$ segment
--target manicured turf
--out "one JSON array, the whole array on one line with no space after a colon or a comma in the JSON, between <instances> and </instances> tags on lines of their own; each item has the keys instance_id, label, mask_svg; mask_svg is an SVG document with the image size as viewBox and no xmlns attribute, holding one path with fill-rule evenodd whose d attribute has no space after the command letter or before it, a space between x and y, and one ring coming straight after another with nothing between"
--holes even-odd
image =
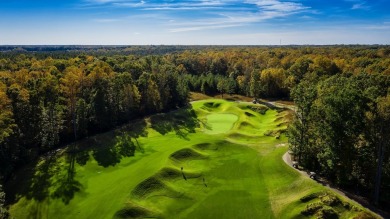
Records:
<instances>
[{"instance_id":1,"label":"manicured turf","mask_svg":"<svg viewBox=\"0 0 390 219\"><path fill-rule=\"evenodd\" d=\"M205 132L209 134L216 134L225 133L231 129L233 125L237 120L238 118L237 116L233 114L229 114L215 113L216 114L211 114L206 117L207 118L207 122L209 126L206 130Z\"/></svg>"},{"instance_id":2,"label":"manicured turf","mask_svg":"<svg viewBox=\"0 0 390 219\"><path fill-rule=\"evenodd\" d=\"M20 172L9 187L11 191L17 191L14 195L15 202L9 210L14 218L114 218L160 217L173 218L306 218L301 213L309 204L324 198L320 195L309 202L301 202L301 198L309 194L328 191L324 187L300 175L280 159L288 148L277 146L287 141L283 133L287 125L289 116L287 111L270 110L264 106L220 100L204 100L193 102L192 107L167 114L156 115L123 128L119 130L86 139L70 146L67 149L41 159L37 164ZM118 138L129 135L137 149L134 156L129 156L124 148L120 146ZM347 210L340 205L340 215L349 217L358 214L357 209Z\"/></svg>"}]
</instances>

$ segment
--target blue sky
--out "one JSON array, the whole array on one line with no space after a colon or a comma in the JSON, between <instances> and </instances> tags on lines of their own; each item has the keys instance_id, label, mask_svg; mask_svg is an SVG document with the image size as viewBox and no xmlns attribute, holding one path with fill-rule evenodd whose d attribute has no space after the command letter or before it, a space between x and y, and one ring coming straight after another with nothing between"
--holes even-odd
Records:
<instances>
[{"instance_id":1,"label":"blue sky","mask_svg":"<svg viewBox=\"0 0 390 219\"><path fill-rule=\"evenodd\" d=\"M390 44L390 0L246 0L242 1L232 0L72 0L0 0L0 45L45 44L132 45L189 45L219 44L230 45L267 45L310 44Z\"/></svg>"}]
</instances>

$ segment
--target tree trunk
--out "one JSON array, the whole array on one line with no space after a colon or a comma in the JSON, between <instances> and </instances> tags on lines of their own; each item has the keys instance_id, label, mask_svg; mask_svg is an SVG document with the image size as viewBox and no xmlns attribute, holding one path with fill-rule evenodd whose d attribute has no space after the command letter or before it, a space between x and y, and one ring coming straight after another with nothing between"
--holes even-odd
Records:
<instances>
[{"instance_id":1,"label":"tree trunk","mask_svg":"<svg viewBox=\"0 0 390 219\"><path fill-rule=\"evenodd\" d=\"M74 137L76 141L77 139L77 132L76 117L76 100L72 100L71 108L72 118L73 127Z\"/></svg>"}]
</instances>

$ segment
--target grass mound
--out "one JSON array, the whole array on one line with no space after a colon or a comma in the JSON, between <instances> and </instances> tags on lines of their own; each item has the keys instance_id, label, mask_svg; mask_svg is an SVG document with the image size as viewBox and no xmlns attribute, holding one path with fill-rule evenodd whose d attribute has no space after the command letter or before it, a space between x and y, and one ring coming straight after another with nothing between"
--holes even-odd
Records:
<instances>
[{"instance_id":1,"label":"grass mound","mask_svg":"<svg viewBox=\"0 0 390 219\"><path fill-rule=\"evenodd\" d=\"M133 204L128 204L127 206L123 208L116 212L113 218L120 219L137 218L156 217L157 215L153 212L147 209L140 206L137 206Z\"/></svg>"},{"instance_id":2,"label":"grass mound","mask_svg":"<svg viewBox=\"0 0 390 219\"><path fill-rule=\"evenodd\" d=\"M219 108L221 104L222 103L214 102L207 102L203 104L205 107L210 108Z\"/></svg>"},{"instance_id":3,"label":"grass mound","mask_svg":"<svg viewBox=\"0 0 390 219\"><path fill-rule=\"evenodd\" d=\"M339 217L337 212L332 208L328 206L324 206L323 208L319 210L320 211L316 213L318 214L316 215L318 219L338 219Z\"/></svg>"},{"instance_id":4,"label":"grass mound","mask_svg":"<svg viewBox=\"0 0 390 219\"><path fill-rule=\"evenodd\" d=\"M314 215L316 212L323 208L323 204L320 202L314 202L316 203L311 203L306 206L306 209L305 209L300 213L306 216Z\"/></svg>"},{"instance_id":5,"label":"grass mound","mask_svg":"<svg viewBox=\"0 0 390 219\"><path fill-rule=\"evenodd\" d=\"M178 169L169 167L164 167L166 168L161 169L156 175L162 179L166 180L179 179L183 179L183 177L184 175L186 179L189 178L197 178L201 176L201 174L197 173L190 172L186 171L182 171Z\"/></svg>"},{"instance_id":6,"label":"grass mound","mask_svg":"<svg viewBox=\"0 0 390 219\"><path fill-rule=\"evenodd\" d=\"M245 112L245 115L249 117L255 117L255 115L249 112Z\"/></svg>"},{"instance_id":7,"label":"grass mound","mask_svg":"<svg viewBox=\"0 0 390 219\"><path fill-rule=\"evenodd\" d=\"M239 129L249 129L247 128L251 129L255 128L255 126L248 122L245 121L241 123L240 124L238 128Z\"/></svg>"},{"instance_id":8,"label":"grass mound","mask_svg":"<svg viewBox=\"0 0 390 219\"><path fill-rule=\"evenodd\" d=\"M231 133L233 134L229 134L228 137L228 138L242 140L247 139L245 140L251 139L255 139L259 136L252 136L240 133Z\"/></svg>"},{"instance_id":9,"label":"grass mound","mask_svg":"<svg viewBox=\"0 0 390 219\"><path fill-rule=\"evenodd\" d=\"M182 173L178 169L165 167L165 168L162 169L156 174L162 178L167 179L172 179L182 177Z\"/></svg>"},{"instance_id":10,"label":"grass mound","mask_svg":"<svg viewBox=\"0 0 390 219\"><path fill-rule=\"evenodd\" d=\"M147 195L148 194L155 192L155 191L167 189L167 186L158 178L154 176L148 178L136 186L132 193L132 195L136 197L141 198Z\"/></svg>"},{"instance_id":11,"label":"grass mound","mask_svg":"<svg viewBox=\"0 0 390 219\"><path fill-rule=\"evenodd\" d=\"M255 106L257 105L248 105L247 108L255 112L259 113L263 115L267 112L269 108L263 105Z\"/></svg>"},{"instance_id":12,"label":"grass mound","mask_svg":"<svg viewBox=\"0 0 390 219\"><path fill-rule=\"evenodd\" d=\"M274 122L279 122L283 123L286 119L284 116L281 116L277 117L275 120L274 118Z\"/></svg>"},{"instance_id":13,"label":"grass mound","mask_svg":"<svg viewBox=\"0 0 390 219\"><path fill-rule=\"evenodd\" d=\"M305 196L301 198L300 199L301 202L305 203L314 199L315 199L324 194L325 193L319 192L315 193L312 193Z\"/></svg>"},{"instance_id":14,"label":"grass mound","mask_svg":"<svg viewBox=\"0 0 390 219\"><path fill-rule=\"evenodd\" d=\"M153 176L148 178L136 186L132 192L132 196L136 198L147 198L151 196L163 196L171 198L178 198L182 196L182 194L171 188L164 183L160 178L156 176Z\"/></svg>"},{"instance_id":15,"label":"grass mound","mask_svg":"<svg viewBox=\"0 0 390 219\"><path fill-rule=\"evenodd\" d=\"M277 138L275 139L279 139L281 134L285 131L279 130L268 130L263 134L266 136L271 136Z\"/></svg>"},{"instance_id":16,"label":"grass mound","mask_svg":"<svg viewBox=\"0 0 390 219\"><path fill-rule=\"evenodd\" d=\"M193 145L194 148L200 150L218 150L218 144L204 143L201 143Z\"/></svg>"},{"instance_id":17,"label":"grass mound","mask_svg":"<svg viewBox=\"0 0 390 219\"><path fill-rule=\"evenodd\" d=\"M358 213L361 210L357 208L351 208L350 204L346 202L341 201L337 196L331 193L324 192L319 192L315 193L312 193L305 196L299 200L304 203L308 203L305 209L301 211L301 214L307 216L314 216L319 219L331 219L344 218L343 214L348 214L352 212Z\"/></svg>"},{"instance_id":18,"label":"grass mound","mask_svg":"<svg viewBox=\"0 0 390 219\"><path fill-rule=\"evenodd\" d=\"M334 195L330 194L324 194L319 197L322 203L326 204L324 205L332 206L336 206L340 204L342 204L342 203L340 199Z\"/></svg>"},{"instance_id":19,"label":"grass mound","mask_svg":"<svg viewBox=\"0 0 390 219\"><path fill-rule=\"evenodd\" d=\"M206 156L190 148L185 148L180 150L179 150L171 154L170 157L171 159L181 161L193 159L205 159L206 157Z\"/></svg>"}]
</instances>

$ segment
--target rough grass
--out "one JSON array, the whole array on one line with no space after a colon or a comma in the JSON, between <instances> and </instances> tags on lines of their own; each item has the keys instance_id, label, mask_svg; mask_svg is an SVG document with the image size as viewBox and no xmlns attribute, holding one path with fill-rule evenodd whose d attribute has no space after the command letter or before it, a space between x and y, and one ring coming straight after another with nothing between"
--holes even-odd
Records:
<instances>
[{"instance_id":1,"label":"rough grass","mask_svg":"<svg viewBox=\"0 0 390 219\"><path fill-rule=\"evenodd\" d=\"M230 101L241 101L250 102L254 99L253 98L245 96L235 94L229 95L231 94L225 94L224 93L223 98L221 94L218 94L211 96L201 93L195 92L191 92L190 95L190 100L192 101L196 101L210 99L223 99Z\"/></svg>"},{"instance_id":2,"label":"rough grass","mask_svg":"<svg viewBox=\"0 0 390 219\"><path fill-rule=\"evenodd\" d=\"M288 111L277 111L258 104L232 102L218 99L192 102L192 109L184 109L168 114L155 115L149 119L130 124L119 130L90 138L71 146L73 153L62 153L44 158L37 164L16 176L14 201L10 207L11 215L15 218L144 218L152 217L167 218L325 218L370 218L371 214L349 200L335 195L326 188L309 179L302 176L282 161L281 157L288 150L284 145L287 140L283 133L288 121L291 117ZM124 133L128 133L137 149L134 156L124 156L116 146L115 137ZM310 208L310 214L301 214Z\"/></svg>"},{"instance_id":3,"label":"rough grass","mask_svg":"<svg viewBox=\"0 0 390 219\"><path fill-rule=\"evenodd\" d=\"M317 218L325 218L334 219L342 217L347 217L348 214L354 213L359 216L360 210L356 208L351 208L350 204L341 200L334 194L328 192L322 193L316 193L312 193L305 196L300 199L304 203L311 202L306 205L306 208L301 211L301 214L307 216L314 216Z\"/></svg>"}]
</instances>

